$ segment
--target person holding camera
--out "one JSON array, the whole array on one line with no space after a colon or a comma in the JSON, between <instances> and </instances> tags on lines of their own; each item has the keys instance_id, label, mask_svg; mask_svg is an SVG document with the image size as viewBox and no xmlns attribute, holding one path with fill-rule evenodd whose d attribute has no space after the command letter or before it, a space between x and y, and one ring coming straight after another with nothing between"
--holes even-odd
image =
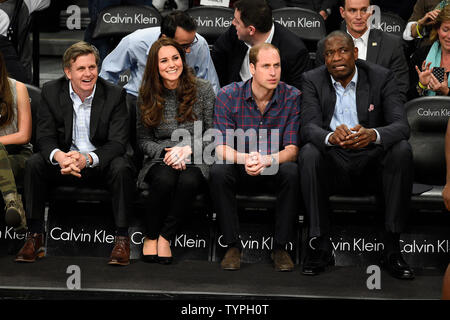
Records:
<instances>
[{"instance_id":1,"label":"person holding camera","mask_svg":"<svg viewBox=\"0 0 450 320\"><path fill-rule=\"evenodd\" d=\"M450 70L450 7L446 6L437 17L430 34L431 45L417 49L413 55L411 61L414 70L410 70L411 74L411 85L409 93L409 98L420 96L450 95L450 90L448 86L448 73Z\"/></svg>"}]
</instances>

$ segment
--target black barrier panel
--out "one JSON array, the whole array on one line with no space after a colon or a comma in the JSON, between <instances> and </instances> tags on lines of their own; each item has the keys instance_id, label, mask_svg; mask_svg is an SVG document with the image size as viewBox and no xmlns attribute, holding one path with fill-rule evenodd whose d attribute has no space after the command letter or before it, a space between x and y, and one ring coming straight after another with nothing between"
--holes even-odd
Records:
<instances>
[{"instance_id":1,"label":"black barrier panel","mask_svg":"<svg viewBox=\"0 0 450 320\"><path fill-rule=\"evenodd\" d=\"M300 8L288 7L290 8L281 8L272 11L273 19L277 22L291 31L304 40L317 41L325 37L326 33L325 23L321 15L311 10Z\"/></svg>"},{"instance_id":2,"label":"black barrier panel","mask_svg":"<svg viewBox=\"0 0 450 320\"><path fill-rule=\"evenodd\" d=\"M19 251L25 242L26 237L26 233L16 233L13 228L5 225L4 218L0 222L0 255L16 255Z\"/></svg>"},{"instance_id":3,"label":"black barrier panel","mask_svg":"<svg viewBox=\"0 0 450 320\"><path fill-rule=\"evenodd\" d=\"M114 246L115 236L115 227L112 213L111 206L106 206L100 203L77 203L69 207L65 207L61 205L56 205L50 208L48 219L47 246L47 256L76 256L103 257L108 258Z\"/></svg>"},{"instance_id":4,"label":"black barrier panel","mask_svg":"<svg viewBox=\"0 0 450 320\"><path fill-rule=\"evenodd\" d=\"M47 241L47 255L52 256L66 256L109 257L114 245L115 235L115 228L111 206L100 203L77 203L67 208L59 203L49 210ZM211 249L211 235L209 222L205 216L187 213L186 222L171 241L171 249L176 260L201 260L208 261ZM142 246L145 235L145 228L142 223L142 209L135 209L134 214L129 219L130 259L140 259L142 252ZM11 251L11 242L16 242L22 240L23 236L14 234L10 227L4 235L6 241L0 243L0 248L4 247L3 251Z\"/></svg>"},{"instance_id":5,"label":"black barrier panel","mask_svg":"<svg viewBox=\"0 0 450 320\"><path fill-rule=\"evenodd\" d=\"M174 237L170 242L171 244L171 251L175 261L192 260L199 260L208 261L211 248L211 244L208 221L193 221L193 223L183 227ZM142 255L142 248L145 236L145 228L142 226L134 226L129 228L130 242L130 259L140 259Z\"/></svg>"},{"instance_id":6,"label":"black barrier panel","mask_svg":"<svg viewBox=\"0 0 450 320\"><path fill-rule=\"evenodd\" d=\"M273 247L273 224L264 224L254 222L256 223L244 223L240 224L240 232L242 251L241 263L271 263L271 254ZM222 260L227 250L227 246L223 242L223 236L219 231L215 238L215 247L213 259L214 261L219 262ZM286 245L286 249L290 255L294 263L298 262L298 236L295 232L295 238Z\"/></svg>"},{"instance_id":7,"label":"black barrier panel","mask_svg":"<svg viewBox=\"0 0 450 320\"><path fill-rule=\"evenodd\" d=\"M125 36L139 29L160 26L162 18L159 12L154 7L148 6L113 6L115 7L110 7L101 12L97 20L97 23L93 34L93 38L102 37L121 36Z\"/></svg>"},{"instance_id":8,"label":"black barrier panel","mask_svg":"<svg viewBox=\"0 0 450 320\"><path fill-rule=\"evenodd\" d=\"M203 7L201 6L188 9L187 11L192 18L194 19L197 26L197 32L205 38L209 44L213 44L218 37L223 33L232 25L232 21L234 17L234 13L232 9L223 7L215 7L211 6Z\"/></svg>"},{"instance_id":9,"label":"black barrier panel","mask_svg":"<svg viewBox=\"0 0 450 320\"><path fill-rule=\"evenodd\" d=\"M331 234L332 244L335 256L335 266L357 266L380 265L380 261L384 246L382 240L380 240L381 228L378 229L368 225L339 225L333 226ZM442 268L447 266L450 253L450 226L414 226L401 235L400 244L400 250L406 262L413 268Z\"/></svg>"},{"instance_id":10,"label":"black barrier panel","mask_svg":"<svg viewBox=\"0 0 450 320\"><path fill-rule=\"evenodd\" d=\"M448 120L450 116L450 97L433 96L435 97L425 97L417 98L408 102L405 106L409 123L411 128L411 135L409 141L412 147L414 164L414 179L416 182L435 185L444 185L446 176L445 153L445 134Z\"/></svg>"}]
</instances>

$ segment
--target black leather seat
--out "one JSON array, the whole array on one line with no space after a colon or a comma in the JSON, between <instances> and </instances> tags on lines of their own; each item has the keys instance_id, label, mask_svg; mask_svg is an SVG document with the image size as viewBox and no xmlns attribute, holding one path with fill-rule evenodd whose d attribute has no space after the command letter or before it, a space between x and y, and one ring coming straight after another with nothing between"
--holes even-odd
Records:
<instances>
[{"instance_id":1,"label":"black leather seat","mask_svg":"<svg viewBox=\"0 0 450 320\"><path fill-rule=\"evenodd\" d=\"M139 29L160 26L162 18L157 9L151 6L137 6L139 5L127 6L120 5L107 8L99 14L93 34L93 38L106 37L123 37Z\"/></svg>"},{"instance_id":2,"label":"black leather seat","mask_svg":"<svg viewBox=\"0 0 450 320\"><path fill-rule=\"evenodd\" d=\"M422 97L411 100L405 106L408 118L411 128L411 136L409 141L412 147L414 160L414 181L417 183L428 185L431 190L412 197L413 208L418 209L440 209L445 210L442 198L442 190L446 180L445 145L445 134L450 113L450 97L433 96L435 97Z\"/></svg>"},{"instance_id":3,"label":"black leather seat","mask_svg":"<svg viewBox=\"0 0 450 320\"><path fill-rule=\"evenodd\" d=\"M403 32L406 26L406 22L402 18L396 14L389 12L380 12L380 20L378 21L373 17L371 23L371 28L379 29L385 32L393 34L400 37L399 41L403 41L402 36L403 36ZM341 23L341 29L346 31L346 24L344 19Z\"/></svg>"},{"instance_id":4,"label":"black leather seat","mask_svg":"<svg viewBox=\"0 0 450 320\"><path fill-rule=\"evenodd\" d=\"M310 57L314 59L318 41L319 41L326 36L326 29L324 20L320 14L311 10L297 7L288 7L284 8L276 9L271 12L274 20L294 33L302 39L310 53Z\"/></svg>"},{"instance_id":5,"label":"black leather seat","mask_svg":"<svg viewBox=\"0 0 450 320\"><path fill-rule=\"evenodd\" d=\"M200 6L187 9L187 13L195 20L197 27L197 33L203 36L206 40L210 46L214 44L218 37L223 33L232 25L232 21L234 17L234 12L232 9L224 7L206 6Z\"/></svg>"},{"instance_id":6,"label":"black leather seat","mask_svg":"<svg viewBox=\"0 0 450 320\"><path fill-rule=\"evenodd\" d=\"M406 26L406 22L398 15L390 12L381 12L380 19L381 17L380 25L376 26L376 24L374 27L382 30L389 33L394 34L402 38L403 32Z\"/></svg>"}]
</instances>

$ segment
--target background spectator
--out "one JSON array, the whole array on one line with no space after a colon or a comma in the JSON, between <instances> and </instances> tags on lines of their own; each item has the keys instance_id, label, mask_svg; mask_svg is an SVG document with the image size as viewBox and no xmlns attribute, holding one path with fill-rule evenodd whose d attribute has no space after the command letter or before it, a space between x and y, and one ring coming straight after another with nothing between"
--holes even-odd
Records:
<instances>
[{"instance_id":1,"label":"background spectator","mask_svg":"<svg viewBox=\"0 0 450 320\"><path fill-rule=\"evenodd\" d=\"M23 0L22 6L18 10L17 20L13 20L16 4L16 0L0 0L0 50L3 54L6 63L7 69L11 77L25 83L31 83L32 79L32 50L29 35L29 29L31 25L30 15L34 12L44 9L50 5L50 0ZM8 27L12 24L13 36L11 40L8 36Z\"/></svg>"}]
</instances>

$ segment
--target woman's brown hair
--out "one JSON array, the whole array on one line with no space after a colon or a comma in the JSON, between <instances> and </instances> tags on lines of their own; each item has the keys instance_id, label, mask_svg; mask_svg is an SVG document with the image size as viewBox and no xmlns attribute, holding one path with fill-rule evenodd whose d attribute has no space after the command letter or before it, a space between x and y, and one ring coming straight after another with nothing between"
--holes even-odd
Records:
<instances>
[{"instance_id":1,"label":"woman's brown hair","mask_svg":"<svg viewBox=\"0 0 450 320\"><path fill-rule=\"evenodd\" d=\"M5 62L2 54L0 51L0 127L6 126L10 124L13 120L14 116L13 103L14 105L13 96L11 90L10 84L8 79L8 75Z\"/></svg>"},{"instance_id":2,"label":"woman's brown hair","mask_svg":"<svg viewBox=\"0 0 450 320\"><path fill-rule=\"evenodd\" d=\"M176 120L180 123L197 120L196 116L193 112L193 107L197 99L197 90L196 79L191 68L187 66L186 62L185 53L182 47L171 38L163 37L156 41L152 46L149 52L145 69L139 93L139 105L141 113L141 121L148 127L156 127L163 121L164 97L164 90L166 90L163 84L159 71L159 63L158 54L160 49L165 46L174 46L179 53L183 64L183 70L180 76L176 92L179 105Z\"/></svg>"},{"instance_id":3,"label":"woman's brown hair","mask_svg":"<svg viewBox=\"0 0 450 320\"><path fill-rule=\"evenodd\" d=\"M434 41L438 40L438 31L441 26L443 22L446 22L450 21L450 5L446 5L440 12L436 19L436 23L434 24L432 29L430 33L430 42L434 42Z\"/></svg>"}]
</instances>

